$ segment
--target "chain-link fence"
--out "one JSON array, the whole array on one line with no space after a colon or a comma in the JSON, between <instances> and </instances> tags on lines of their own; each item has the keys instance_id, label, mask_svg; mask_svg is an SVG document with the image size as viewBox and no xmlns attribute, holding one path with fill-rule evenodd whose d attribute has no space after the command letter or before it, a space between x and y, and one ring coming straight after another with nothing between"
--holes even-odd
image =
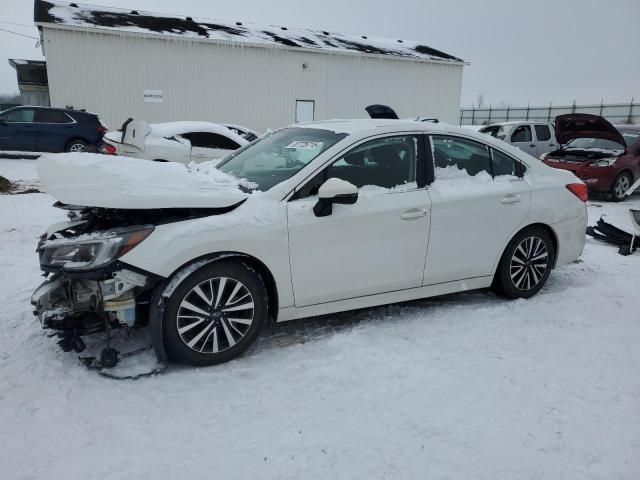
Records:
<instances>
[{"instance_id":1,"label":"chain-link fence","mask_svg":"<svg viewBox=\"0 0 640 480\"><path fill-rule=\"evenodd\" d=\"M588 113L602 116L614 124L640 124L640 104L633 99L627 103L622 103L579 105L575 104L558 106L552 105L541 107L542 106L510 107L462 108L460 112L460 125L486 125L499 122L525 120L540 122L553 122L556 116L569 113Z\"/></svg>"}]
</instances>

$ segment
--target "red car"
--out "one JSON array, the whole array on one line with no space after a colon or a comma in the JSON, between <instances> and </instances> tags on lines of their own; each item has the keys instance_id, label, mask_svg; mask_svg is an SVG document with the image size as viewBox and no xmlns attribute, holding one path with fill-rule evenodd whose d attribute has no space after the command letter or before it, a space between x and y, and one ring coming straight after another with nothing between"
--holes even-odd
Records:
<instances>
[{"instance_id":1,"label":"red car","mask_svg":"<svg viewBox=\"0 0 640 480\"><path fill-rule=\"evenodd\" d=\"M615 127L604 118L596 115L582 114L567 114L556 117L555 130L556 138L561 148L543 155L539 158L548 166L571 171L589 187L589 191L608 194L615 201L621 201L626 198L625 193L640 176L640 126L628 125Z\"/></svg>"}]
</instances>

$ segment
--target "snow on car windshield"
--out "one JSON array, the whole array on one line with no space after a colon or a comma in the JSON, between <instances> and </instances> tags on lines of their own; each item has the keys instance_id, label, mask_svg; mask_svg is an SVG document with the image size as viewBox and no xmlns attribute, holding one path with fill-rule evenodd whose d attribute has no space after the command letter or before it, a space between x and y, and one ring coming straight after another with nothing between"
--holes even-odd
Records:
<instances>
[{"instance_id":1,"label":"snow on car windshield","mask_svg":"<svg viewBox=\"0 0 640 480\"><path fill-rule=\"evenodd\" d=\"M347 136L347 134L313 128L287 128L273 133L226 158L217 168L221 171L256 185L258 190L265 191L290 178L323 152Z\"/></svg>"}]
</instances>

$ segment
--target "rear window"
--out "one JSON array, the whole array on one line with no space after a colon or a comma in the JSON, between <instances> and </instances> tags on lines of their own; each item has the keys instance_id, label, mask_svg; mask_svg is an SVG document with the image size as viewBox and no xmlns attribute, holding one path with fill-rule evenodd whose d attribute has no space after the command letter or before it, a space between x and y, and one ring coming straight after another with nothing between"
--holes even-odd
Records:
<instances>
[{"instance_id":1,"label":"rear window","mask_svg":"<svg viewBox=\"0 0 640 480\"><path fill-rule=\"evenodd\" d=\"M63 112L54 110L35 110L34 122L39 123L46 123L57 124L72 123L73 121L68 115Z\"/></svg>"},{"instance_id":2,"label":"rear window","mask_svg":"<svg viewBox=\"0 0 640 480\"><path fill-rule=\"evenodd\" d=\"M628 147L633 145L640 140L640 131L632 130L620 130L620 132L624 139Z\"/></svg>"},{"instance_id":3,"label":"rear window","mask_svg":"<svg viewBox=\"0 0 640 480\"><path fill-rule=\"evenodd\" d=\"M479 130L480 133L487 134L501 140L505 140L509 132L512 127L511 125L494 125L486 127Z\"/></svg>"}]
</instances>

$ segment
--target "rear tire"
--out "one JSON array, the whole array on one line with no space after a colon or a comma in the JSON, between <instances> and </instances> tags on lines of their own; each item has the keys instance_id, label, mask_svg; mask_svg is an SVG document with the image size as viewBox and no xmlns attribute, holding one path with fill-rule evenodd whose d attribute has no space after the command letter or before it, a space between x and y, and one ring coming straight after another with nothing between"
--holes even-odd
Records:
<instances>
[{"instance_id":1,"label":"rear tire","mask_svg":"<svg viewBox=\"0 0 640 480\"><path fill-rule=\"evenodd\" d=\"M516 234L505 249L494 277L492 288L497 293L510 299L528 298L536 294L545 284L550 274L555 256L555 250L553 242L548 232L540 227L529 227Z\"/></svg>"},{"instance_id":2,"label":"rear tire","mask_svg":"<svg viewBox=\"0 0 640 480\"><path fill-rule=\"evenodd\" d=\"M81 140L73 140L67 144L66 148L66 152L83 153L88 151L88 144L85 142Z\"/></svg>"},{"instance_id":3,"label":"rear tire","mask_svg":"<svg viewBox=\"0 0 640 480\"><path fill-rule=\"evenodd\" d=\"M206 366L226 362L242 354L255 340L267 318L267 292L261 277L252 269L241 262L221 261L209 264L197 270L180 283L169 299L163 321L163 332L165 344L169 355L178 362L194 366Z\"/></svg>"},{"instance_id":4,"label":"rear tire","mask_svg":"<svg viewBox=\"0 0 640 480\"><path fill-rule=\"evenodd\" d=\"M630 187L633 182L633 180L630 174L626 172L622 172L617 176L612 185L610 193L613 201L618 202L624 201L626 197L625 193Z\"/></svg>"}]
</instances>

